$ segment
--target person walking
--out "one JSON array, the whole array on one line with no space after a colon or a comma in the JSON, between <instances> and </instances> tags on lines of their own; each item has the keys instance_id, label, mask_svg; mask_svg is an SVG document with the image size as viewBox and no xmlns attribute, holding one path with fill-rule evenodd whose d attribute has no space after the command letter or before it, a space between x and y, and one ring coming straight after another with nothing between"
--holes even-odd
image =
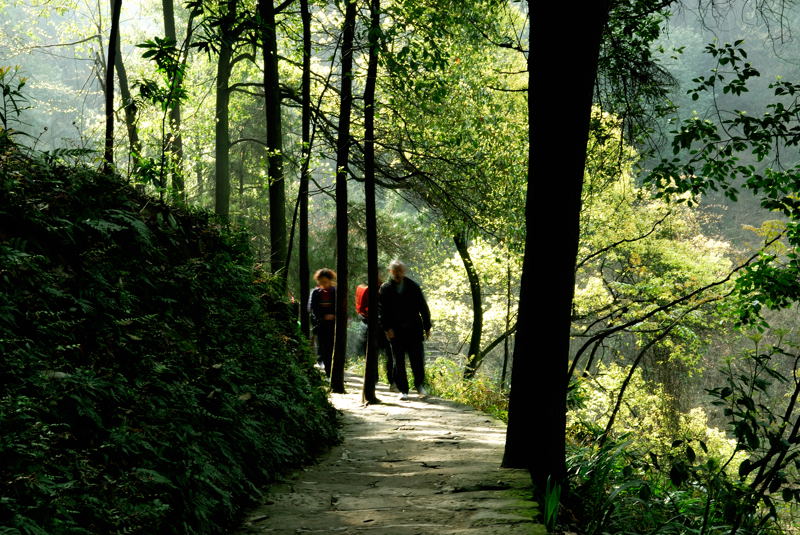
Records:
<instances>
[{"instance_id":1,"label":"person walking","mask_svg":"<svg viewBox=\"0 0 800 535\"><path fill-rule=\"evenodd\" d=\"M356 311L362 322L362 327L360 333L358 342L359 354L366 354L369 333L367 328L369 311L369 287L365 284L361 284L356 288L355 297L355 303ZM385 336L377 336L377 343L378 355L383 354L385 358L385 369L388 381L390 385L390 391L395 392L399 392L393 377L393 364L391 350L389 343ZM379 285L383 282L382 278L379 273L378 279Z\"/></svg>"},{"instance_id":2,"label":"person walking","mask_svg":"<svg viewBox=\"0 0 800 535\"><path fill-rule=\"evenodd\" d=\"M335 283L337 274L332 270L325 267L316 271L313 276L318 286L312 290L309 297L308 306L313 333L316 337L316 344L318 357L317 362L323 364L326 376L330 378L335 331L336 289Z\"/></svg>"},{"instance_id":3,"label":"person walking","mask_svg":"<svg viewBox=\"0 0 800 535\"><path fill-rule=\"evenodd\" d=\"M397 259L389 264L389 280L380 287L378 299L378 309L379 321L390 343L392 353L394 382L400 393L400 399L404 400L408 399L409 387L405 363L405 355L407 354L417 392L422 396L426 396L423 340L430 336L431 325L430 312L420 287L417 283L406 276L406 266Z\"/></svg>"}]
</instances>

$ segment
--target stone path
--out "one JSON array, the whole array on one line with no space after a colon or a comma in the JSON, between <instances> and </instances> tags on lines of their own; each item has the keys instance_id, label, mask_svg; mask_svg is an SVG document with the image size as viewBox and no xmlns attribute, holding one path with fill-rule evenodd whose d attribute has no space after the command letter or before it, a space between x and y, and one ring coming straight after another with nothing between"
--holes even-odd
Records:
<instances>
[{"instance_id":1,"label":"stone path","mask_svg":"<svg viewBox=\"0 0 800 535\"><path fill-rule=\"evenodd\" d=\"M432 397L422 399L412 393L410 401L401 401L382 384L376 391L383 403L365 407L361 405L361 378L347 375L347 395L332 394L332 402L342 413L344 441L320 459L317 464L300 471L272 487L263 504L251 512L238 534L299 534L303 533L389 535L526 535L546 533L545 529L533 521L536 505L530 498L530 479L526 471L499 468L505 437L504 424L468 407Z\"/></svg>"}]
</instances>

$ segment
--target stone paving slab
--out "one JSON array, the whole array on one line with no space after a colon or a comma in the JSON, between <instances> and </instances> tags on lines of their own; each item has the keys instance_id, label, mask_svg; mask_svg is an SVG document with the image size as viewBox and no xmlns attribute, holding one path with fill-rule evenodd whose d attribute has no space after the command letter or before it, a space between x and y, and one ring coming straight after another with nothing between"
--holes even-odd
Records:
<instances>
[{"instance_id":1,"label":"stone paving slab","mask_svg":"<svg viewBox=\"0 0 800 535\"><path fill-rule=\"evenodd\" d=\"M331 394L332 402L342 414L344 442L324 455L317 464L296 472L271 488L263 503L246 518L239 535L270 534L461 535L538 535L546 533L544 527L534 522L536 504L531 500L530 479L526 471L500 468L505 437L505 424L466 406L432 397L422 398L411 393L409 401L401 401L382 384L376 389L382 404L366 406L361 405L361 379L353 375L347 375L347 394Z\"/></svg>"}]
</instances>

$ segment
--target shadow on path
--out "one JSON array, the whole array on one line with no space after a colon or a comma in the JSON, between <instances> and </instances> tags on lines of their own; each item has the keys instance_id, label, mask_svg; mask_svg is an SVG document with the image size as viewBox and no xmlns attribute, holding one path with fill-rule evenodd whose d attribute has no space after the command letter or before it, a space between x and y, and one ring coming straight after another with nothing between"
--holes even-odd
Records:
<instances>
[{"instance_id":1,"label":"shadow on path","mask_svg":"<svg viewBox=\"0 0 800 535\"><path fill-rule=\"evenodd\" d=\"M451 535L459 534L516 535L545 534L544 528L533 521L536 505L531 499L530 479L526 471L500 468L506 429L503 423L463 405L435 398L422 399L412 394L409 401L401 401L382 384L377 386L377 394L384 403L364 407L361 403L361 377L347 375L347 395L331 394L332 403L341 411L343 442L321 458L317 464L297 472L271 488L263 504L251 512L239 534L354 533L397 535Z\"/></svg>"}]
</instances>

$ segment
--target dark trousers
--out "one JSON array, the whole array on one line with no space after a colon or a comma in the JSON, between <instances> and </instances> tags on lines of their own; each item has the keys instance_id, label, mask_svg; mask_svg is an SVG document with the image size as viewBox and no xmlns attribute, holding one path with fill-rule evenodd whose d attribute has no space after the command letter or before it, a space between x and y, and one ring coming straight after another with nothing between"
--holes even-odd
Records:
<instances>
[{"instance_id":1,"label":"dark trousers","mask_svg":"<svg viewBox=\"0 0 800 535\"><path fill-rule=\"evenodd\" d=\"M385 367L387 380L390 384L394 382L394 363L391 346L382 332L379 335L379 339L383 339L383 341L379 343L379 354L383 353L385 360Z\"/></svg>"},{"instance_id":2,"label":"dark trousers","mask_svg":"<svg viewBox=\"0 0 800 535\"><path fill-rule=\"evenodd\" d=\"M315 330L318 360L323 364L326 376L330 377L331 372L332 356L334 346L335 320L322 320Z\"/></svg>"},{"instance_id":3,"label":"dark trousers","mask_svg":"<svg viewBox=\"0 0 800 535\"><path fill-rule=\"evenodd\" d=\"M401 393L408 393L409 387L405 362L405 356L407 353L409 362L411 366L415 387L419 388L423 385L425 380L424 365L424 354L422 333L416 330L408 331L399 330L395 332L395 337L390 341L392 357L394 362L393 371L394 382Z\"/></svg>"}]
</instances>

